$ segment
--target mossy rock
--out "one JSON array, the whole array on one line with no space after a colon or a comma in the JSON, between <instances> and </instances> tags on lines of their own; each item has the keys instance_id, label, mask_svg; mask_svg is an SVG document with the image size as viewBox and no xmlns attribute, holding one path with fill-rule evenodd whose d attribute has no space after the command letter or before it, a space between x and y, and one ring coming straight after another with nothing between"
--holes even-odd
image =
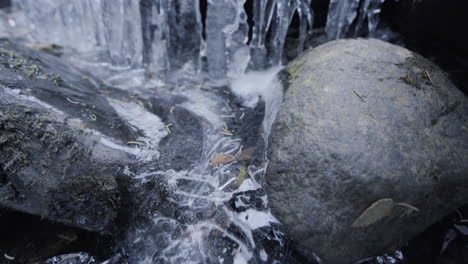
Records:
<instances>
[{"instance_id":1,"label":"mossy rock","mask_svg":"<svg viewBox=\"0 0 468 264\"><path fill-rule=\"evenodd\" d=\"M284 81L284 99L269 139L268 157L270 161L266 177L269 203L275 216L282 222L288 233L299 245L317 253L327 263L350 263L369 256L380 254L401 245L468 200L468 100L447 78L443 71L426 59L406 49L377 40L356 39L330 42L308 52L286 67L282 74L290 81ZM363 214L374 202L385 198L413 206L420 211L404 214L409 209L398 205L392 209Z\"/></svg>"}]
</instances>

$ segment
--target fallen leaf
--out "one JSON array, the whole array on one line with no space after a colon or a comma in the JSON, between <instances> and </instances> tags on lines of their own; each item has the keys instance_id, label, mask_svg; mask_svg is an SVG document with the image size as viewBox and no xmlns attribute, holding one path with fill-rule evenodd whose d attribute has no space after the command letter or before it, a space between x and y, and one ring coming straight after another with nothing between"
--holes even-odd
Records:
<instances>
[{"instance_id":1,"label":"fallen leaf","mask_svg":"<svg viewBox=\"0 0 468 264\"><path fill-rule=\"evenodd\" d=\"M224 153L221 153L210 159L210 162L212 166L217 166L222 164L226 164L232 162L236 160L232 155Z\"/></svg>"},{"instance_id":2,"label":"fallen leaf","mask_svg":"<svg viewBox=\"0 0 468 264\"><path fill-rule=\"evenodd\" d=\"M256 149L256 147L252 147L245 150L241 153L237 159L237 160L242 161L247 161L251 159L253 154L255 153Z\"/></svg>"},{"instance_id":3,"label":"fallen leaf","mask_svg":"<svg viewBox=\"0 0 468 264\"><path fill-rule=\"evenodd\" d=\"M375 202L368 208L353 222L351 226L355 228L364 227L374 224L380 220L390 215L395 204L392 199L388 198L384 198L379 200Z\"/></svg>"},{"instance_id":4,"label":"fallen leaf","mask_svg":"<svg viewBox=\"0 0 468 264\"><path fill-rule=\"evenodd\" d=\"M245 166L240 166L239 169L239 174L237 176L236 181L236 185L238 189L242 184L245 179L246 175L247 175L247 171Z\"/></svg>"}]
</instances>

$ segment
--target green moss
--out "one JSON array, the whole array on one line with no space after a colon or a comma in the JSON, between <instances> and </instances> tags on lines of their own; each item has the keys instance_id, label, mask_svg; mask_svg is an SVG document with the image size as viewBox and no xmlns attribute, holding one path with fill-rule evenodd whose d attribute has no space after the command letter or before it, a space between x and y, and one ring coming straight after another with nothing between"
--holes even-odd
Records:
<instances>
[{"instance_id":1,"label":"green moss","mask_svg":"<svg viewBox=\"0 0 468 264\"><path fill-rule=\"evenodd\" d=\"M59 75L45 72L38 64L34 63L38 59L31 58L24 56L20 55L13 50L7 49L10 45L9 41L4 41L0 43L0 63L9 68L13 71L21 74L29 79L50 80L54 85L59 86L63 86L64 82Z\"/></svg>"},{"instance_id":2,"label":"green moss","mask_svg":"<svg viewBox=\"0 0 468 264\"><path fill-rule=\"evenodd\" d=\"M409 57L403 62L395 64L395 65L403 70L407 74L398 78L408 85L417 89L422 90L426 87L430 86L434 86L431 77L428 75L432 72L437 69L436 68L433 63L421 56L414 54L413 56Z\"/></svg>"},{"instance_id":3,"label":"green moss","mask_svg":"<svg viewBox=\"0 0 468 264\"><path fill-rule=\"evenodd\" d=\"M308 52L302 56L300 58L296 59L286 67L286 71L290 74L290 83L293 83L300 75L301 70L306 63L315 52L316 54L317 48L315 48Z\"/></svg>"},{"instance_id":4,"label":"green moss","mask_svg":"<svg viewBox=\"0 0 468 264\"><path fill-rule=\"evenodd\" d=\"M63 79L58 75L54 75L52 78L53 83L57 86L59 86L63 87L64 83Z\"/></svg>"},{"instance_id":5,"label":"green moss","mask_svg":"<svg viewBox=\"0 0 468 264\"><path fill-rule=\"evenodd\" d=\"M418 89L419 89L421 88L417 86L414 82L410 75L406 75L399 78L402 82L403 82Z\"/></svg>"}]
</instances>

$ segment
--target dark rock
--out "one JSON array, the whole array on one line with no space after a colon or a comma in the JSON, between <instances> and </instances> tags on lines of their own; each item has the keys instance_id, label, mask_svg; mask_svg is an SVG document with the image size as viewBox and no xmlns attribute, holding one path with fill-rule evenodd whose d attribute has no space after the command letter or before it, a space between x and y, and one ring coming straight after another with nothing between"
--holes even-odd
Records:
<instances>
[{"instance_id":1,"label":"dark rock","mask_svg":"<svg viewBox=\"0 0 468 264\"><path fill-rule=\"evenodd\" d=\"M290 236L302 246L317 253L327 263L350 263L370 256L382 254L401 245L467 201L468 197L468 135L468 100L446 77L439 68L422 57L407 50L378 40L341 40L328 43L310 51L286 67L289 80L283 104L271 132L268 155L270 160L266 179L268 186L269 203L275 216L283 223ZM352 223L377 200L391 198L393 207L387 215L378 208L374 212L382 218L374 224L367 218L367 227L351 228ZM420 212L413 212L406 216L402 216L408 208L401 206L395 206L395 202L406 203L418 208Z\"/></svg>"},{"instance_id":2,"label":"dark rock","mask_svg":"<svg viewBox=\"0 0 468 264\"><path fill-rule=\"evenodd\" d=\"M2 177L0 188L1 199L0 206L45 217L52 220L91 230L102 230L110 228L117 215L117 206L120 198L116 176L123 174L124 165L131 163L131 158L126 152L113 150L100 142L102 136L97 133L91 133L86 129L99 129L102 133L116 137L126 137L132 133L103 100L92 89L93 85L67 78L75 74L63 65L56 64L60 72L53 72L48 69L51 61L43 63L39 59L6 41L2 41L0 51L0 173ZM96 122L98 118L107 118L110 123ZM114 126L123 128L115 131L109 128ZM60 109L67 109L66 113Z\"/></svg>"},{"instance_id":3,"label":"dark rock","mask_svg":"<svg viewBox=\"0 0 468 264\"><path fill-rule=\"evenodd\" d=\"M11 7L11 0L0 0L0 8L7 8Z\"/></svg>"},{"instance_id":4,"label":"dark rock","mask_svg":"<svg viewBox=\"0 0 468 264\"><path fill-rule=\"evenodd\" d=\"M34 216L26 214L0 209L0 232L2 235L0 242L0 263L41 263L52 256L69 252L85 251L93 255L99 260L103 261L110 258L114 253L115 236L109 235L102 235L95 232L84 231L78 228L68 226L50 222L38 216ZM9 262L5 255L15 259Z\"/></svg>"},{"instance_id":5,"label":"dark rock","mask_svg":"<svg viewBox=\"0 0 468 264\"><path fill-rule=\"evenodd\" d=\"M431 226L423 232L410 241L408 243L402 250L407 263L444 264L465 264L468 257L468 232L468 223L464 217L468 215L468 205L466 205L453 212L437 223Z\"/></svg>"},{"instance_id":6,"label":"dark rock","mask_svg":"<svg viewBox=\"0 0 468 264\"><path fill-rule=\"evenodd\" d=\"M468 10L468 1L452 0L427 0L413 1L389 0L384 3L382 10L382 20L388 23L393 29L401 34L407 48L417 52L425 57L434 61L448 73L459 89L468 95L468 35L463 33L468 27L468 19L465 17Z\"/></svg>"},{"instance_id":7,"label":"dark rock","mask_svg":"<svg viewBox=\"0 0 468 264\"><path fill-rule=\"evenodd\" d=\"M161 140L159 145L161 153L165 153L159 159L160 166L164 169L173 169L177 171L181 170L188 169L201 157L203 148L204 136L204 129L202 125L202 119L192 114L186 109L177 105L187 100L183 98L173 98L169 97L165 98L152 98L152 112L161 117L163 122L168 125L167 129L169 134Z\"/></svg>"},{"instance_id":8,"label":"dark rock","mask_svg":"<svg viewBox=\"0 0 468 264\"><path fill-rule=\"evenodd\" d=\"M203 132L200 118L184 109L175 110L169 115L171 106L176 102L161 92L148 99L109 87L63 63L60 59L46 54L41 54L5 40L0 41L0 206L44 217L51 220L94 231L112 231L116 226L121 211L129 217L129 208L136 191L129 175L149 166L156 170L171 162L180 162L179 169L186 169L199 159L203 141ZM180 135L184 136L185 144L182 149L178 149L173 140L181 140ZM171 122L174 133L167 133L166 122Z\"/></svg>"}]
</instances>

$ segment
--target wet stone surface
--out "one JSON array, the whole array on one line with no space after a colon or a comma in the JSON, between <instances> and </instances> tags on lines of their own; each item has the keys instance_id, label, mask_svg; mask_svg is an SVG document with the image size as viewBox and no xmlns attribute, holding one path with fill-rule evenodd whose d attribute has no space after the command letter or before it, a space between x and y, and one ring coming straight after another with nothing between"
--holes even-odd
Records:
<instances>
[{"instance_id":1,"label":"wet stone surface","mask_svg":"<svg viewBox=\"0 0 468 264\"><path fill-rule=\"evenodd\" d=\"M315 251L327 263L347 263L396 248L465 203L468 197L467 173L468 119L468 99L451 83L437 66L422 57L407 50L381 41L357 39L329 42L310 51L288 65L285 69L289 75L283 103L270 137L268 155L270 161L266 177L269 203L275 216L283 223L289 235L302 246Z\"/></svg>"}]
</instances>

